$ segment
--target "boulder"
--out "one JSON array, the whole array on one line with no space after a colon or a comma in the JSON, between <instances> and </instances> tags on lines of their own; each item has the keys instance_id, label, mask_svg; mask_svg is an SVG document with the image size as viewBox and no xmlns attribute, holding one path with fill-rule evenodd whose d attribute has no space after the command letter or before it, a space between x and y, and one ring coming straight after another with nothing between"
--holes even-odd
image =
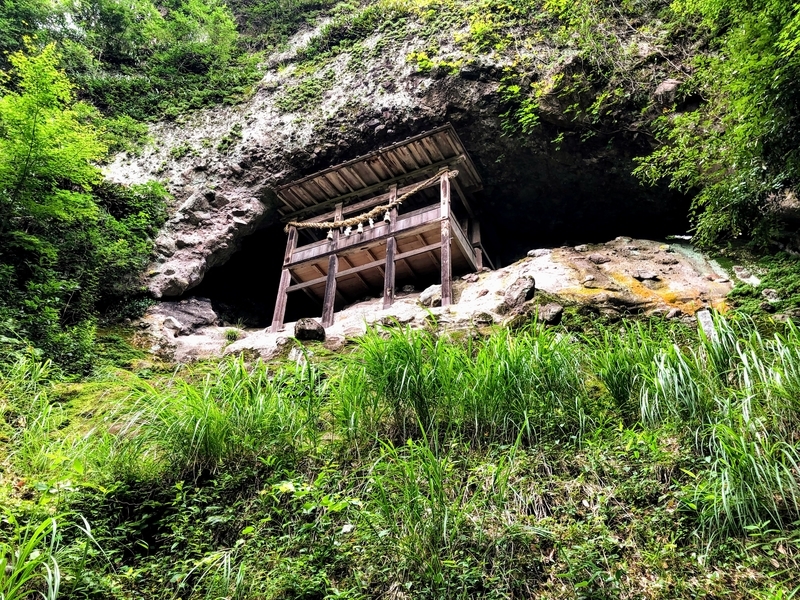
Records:
<instances>
[{"instance_id":1,"label":"boulder","mask_svg":"<svg viewBox=\"0 0 800 600\"><path fill-rule=\"evenodd\" d=\"M780 300L780 296L777 290L769 288L762 290L762 295L767 301L772 302L777 302Z\"/></svg>"},{"instance_id":2,"label":"boulder","mask_svg":"<svg viewBox=\"0 0 800 600\"><path fill-rule=\"evenodd\" d=\"M645 270L638 270L633 273L633 277L639 281L652 280L656 280L659 278L656 272Z\"/></svg>"},{"instance_id":3,"label":"boulder","mask_svg":"<svg viewBox=\"0 0 800 600\"><path fill-rule=\"evenodd\" d=\"M326 336L324 327L316 320L311 318L300 318L295 325L295 338L302 341L325 341Z\"/></svg>"},{"instance_id":4,"label":"boulder","mask_svg":"<svg viewBox=\"0 0 800 600\"><path fill-rule=\"evenodd\" d=\"M550 325L555 325L559 323L563 313L564 307L557 303L549 303L538 308L538 320L542 323Z\"/></svg>"},{"instance_id":5,"label":"boulder","mask_svg":"<svg viewBox=\"0 0 800 600\"><path fill-rule=\"evenodd\" d=\"M441 285L433 285L420 292L419 301L423 306L430 307L441 306Z\"/></svg>"},{"instance_id":6,"label":"boulder","mask_svg":"<svg viewBox=\"0 0 800 600\"><path fill-rule=\"evenodd\" d=\"M144 320L151 323L160 319L165 328L173 330L176 335L188 335L203 327L219 324L219 318L208 299L200 298L192 298L174 302L159 302L148 309L145 314Z\"/></svg>"},{"instance_id":7,"label":"boulder","mask_svg":"<svg viewBox=\"0 0 800 600\"><path fill-rule=\"evenodd\" d=\"M504 303L508 309L513 309L532 299L535 293L535 281L533 277L526 275L515 280L506 290L504 294Z\"/></svg>"},{"instance_id":8,"label":"boulder","mask_svg":"<svg viewBox=\"0 0 800 600\"><path fill-rule=\"evenodd\" d=\"M602 264L610 262L611 258L600 254L594 253L590 255L589 254L588 258L592 263L597 264Z\"/></svg>"}]
</instances>

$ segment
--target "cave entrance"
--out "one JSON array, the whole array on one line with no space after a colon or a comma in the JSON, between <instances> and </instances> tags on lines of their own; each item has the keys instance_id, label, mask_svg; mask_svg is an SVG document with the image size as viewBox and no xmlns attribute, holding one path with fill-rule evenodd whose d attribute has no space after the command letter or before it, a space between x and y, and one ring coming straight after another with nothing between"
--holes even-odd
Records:
<instances>
[{"instance_id":1,"label":"cave entrance","mask_svg":"<svg viewBox=\"0 0 800 600\"><path fill-rule=\"evenodd\" d=\"M271 328L274 333L282 329L289 298L301 292L322 302L322 326L333 325L335 311L363 296L382 292L384 309L392 305L397 281L423 279L438 272L442 287L442 305L447 306L452 299L452 273L479 270L489 260L481 244L480 227L471 204L472 194L482 188L480 177L452 126L448 124L279 187L275 192L281 204L278 210L288 234Z\"/></svg>"}]
</instances>

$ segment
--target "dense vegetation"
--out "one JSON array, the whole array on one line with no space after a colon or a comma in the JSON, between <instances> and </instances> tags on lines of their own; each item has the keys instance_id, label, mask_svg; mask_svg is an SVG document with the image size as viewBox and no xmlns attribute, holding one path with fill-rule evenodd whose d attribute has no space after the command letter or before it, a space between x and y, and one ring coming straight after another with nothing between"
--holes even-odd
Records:
<instances>
[{"instance_id":1,"label":"dense vegetation","mask_svg":"<svg viewBox=\"0 0 800 600\"><path fill-rule=\"evenodd\" d=\"M587 335L563 327L448 335L390 328L370 333L349 353L335 357L314 346L301 363L232 359L176 368L129 346L129 331L96 332L97 323L132 315L146 303L138 280L166 214L166 191L160 183L125 187L104 182L99 165L118 149L135 152L146 141L146 121L181 118L188 110L244 99L260 77L259 61L323 15L330 20L296 53L298 83L283 90L276 106L286 112L312 109L330 84L330 60L348 52L351 68L414 37L421 43L405 57L421 74L448 77L487 54L500 59L503 132L518 137L553 133L553 147L654 135L660 144L640 161L639 176L694 192L697 240L707 246L745 239L763 247L780 236L782 208L793 200L798 174L797 89L800 12L787 0L747 2L631 0L619 3L588 0L381 0L359 4L326 0L5 0L0 7L0 498L0 599L44 598L524 598L789 598L797 595L800 510L800 333L794 324L718 317L714 337L662 322L587 323ZM780 300L767 308L796 317L800 288L793 254L759 258L761 287L737 286L730 300L741 312L760 313L765 287L781 289ZM682 81L673 102L657 103L651 92L667 76ZM541 116L557 105L565 118L557 129L543 127ZM568 63L548 64L541 48L567 49Z\"/></svg>"},{"instance_id":2,"label":"dense vegetation","mask_svg":"<svg viewBox=\"0 0 800 600\"><path fill-rule=\"evenodd\" d=\"M4 370L0 383L5 421L4 491L12 507L3 529L14 543L39 535L48 550L0 574L0 591L32 575L42 591L58 565L61 595L72 598L620 598L786 598L795 593L800 505L798 493L800 365L800 332L792 325L765 337L750 323L718 320L711 339L684 328L631 323L586 338L539 327L516 333L500 330L478 340L396 329L372 332L348 355L285 365L231 359L173 374L108 370L81 384L62 383L51 365L24 358Z\"/></svg>"}]
</instances>

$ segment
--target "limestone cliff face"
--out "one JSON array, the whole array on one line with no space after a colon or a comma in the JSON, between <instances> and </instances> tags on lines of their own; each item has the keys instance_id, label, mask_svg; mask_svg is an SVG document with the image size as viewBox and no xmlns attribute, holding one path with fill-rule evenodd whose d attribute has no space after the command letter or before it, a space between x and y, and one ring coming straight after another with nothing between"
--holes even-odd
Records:
<instances>
[{"instance_id":1,"label":"limestone cliff face","mask_svg":"<svg viewBox=\"0 0 800 600\"><path fill-rule=\"evenodd\" d=\"M453 124L478 167L486 187L477 201L489 250L507 264L533 246L567 242L600 241L618 235L654 236L680 232L686 210L685 199L660 189L643 188L631 177L632 157L648 148L645 136L638 136L635 113L620 119L620 131L601 133L584 142L569 138L561 144L552 140L576 126L559 96L540 103L541 125L529 134L505 135L501 116L507 108L503 94L498 91L510 58L502 53L468 57L455 43L453 31L444 32L438 39L439 51L460 67L423 73L407 57L428 41L417 38L413 24L387 45L385 33L366 38L361 46L371 52L340 52L309 76L296 57L319 33L319 29L297 35L286 53L269 58L264 77L247 103L200 111L174 122L155 124L150 131L152 141L139 156L119 155L106 171L111 179L127 184L156 178L166 182L174 197L171 216L157 239L157 257L146 274L148 290L156 297L178 297L201 282L209 268L225 263L245 236L274 221L273 187L449 121ZM543 46L522 49L547 78L577 68L573 50ZM312 100L304 100L305 89L313 89ZM660 80L655 75L652 84L654 93Z\"/></svg>"}]
</instances>

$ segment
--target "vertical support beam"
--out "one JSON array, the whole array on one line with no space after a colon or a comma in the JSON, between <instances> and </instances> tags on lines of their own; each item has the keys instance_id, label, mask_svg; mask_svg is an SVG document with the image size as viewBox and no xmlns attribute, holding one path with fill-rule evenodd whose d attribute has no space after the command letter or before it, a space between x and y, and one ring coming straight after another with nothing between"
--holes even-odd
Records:
<instances>
[{"instance_id":1,"label":"vertical support beam","mask_svg":"<svg viewBox=\"0 0 800 600\"><path fill-rule=\"evenodd\" d=\"M452 274L450 241L451 237L450 220L450 182L445 169L440 176L441 240L441 284L442 296L441 304L443 307L451 305L452 300Z\"/></svg>"},{"instance_id":2,"label":"vertical support beam","mask_svg":"<svg viewBox=\"0 0 800 600\"><path fill-rule=\"evenodd\" d=\"M387 241L386 252L386 261L384 281L383 306L384 309L391 307L393 303L395 294L395 257L396 241L394 237L390 237Z\"/></svg>"},{"instance_id":3,"label":"vertical support beam","mask_svg":"<svg viewBox=\"0 0 800 600\"><path fill-rule=\"evenodd\" d=\"M329 258L329 263L323 304L322 323L323 328L333 325L334 319L334 312L336 293L336 278L338 267L338 254L332 254ZM338 203L335 208L334 221L341 221L343 213L343 203ZM339 238L340 234L338 226L333 232L333 238L332 243L334 248L338 249Z\"/></svg>"},{"instance_id":4,"label":"vertical support beam","mask_svg":"<svg viewBox=\"0 0 800 600\"><path fill-rule=\"evenodd\" d=\"M292 226L289 229L286 249L284 259L284 265L288 264L291 260L293 253L296 249L298 236L298 232L296 227Z\"/></svg>"},{"instance_id":5,"label":"vertical support beam","mask_svg":"<svg viewBox=\"0 0 800 600\"><path fill-rule=\"evenodd\" d=\"M279 332L283 325L288 298L288 294L287 290L291 281L291 276L289 271L286 267L291 261L294 250L296 249L298 233L296 227L290 227L288 234L287 244L284 257L284 267L282 270L276 301L271 328L271 332L275 333Z\"/></svg>"},{"instance_id":6,"label":"vertical support beam","mask_svg":"<svg viewBox=\"0 0 800 600\"><path fill-rule=\"evenodd\" d=\"M338 257L334 254L329 257L328 271L323 304L322 323L322 327L328 327L332 325L334 321L334 306L336 294L336 277L338 266Z\"/></svg>"},{"instance_id":7,"label":"vertical support beam","mask_svg":"<svg viewBox=\"0 0 800 600\"><path fill-rule=\"evenodd\" d=\"M384 282L383 305L384 309L391 307L393 303L395 295L395 265L396 239L392 236L387 239L386 252L386 262L384 274ZM393 232L396 225L397 217L397 208L390 209L390 220L388 224L388 232ZM389 190L389 203L393 203L397 197L397 184L393 184Z\"/></svg>"},{"instance_id":8,"label":"vertical support beam","mask_svg":"<svg viewBox=\"0 0 800 600\"><path fill-rule=\"evenodd\" d=\"M472 227L471 232L471 242L475 258L475 262L478 270L483 269L483 261L481 245L481 240L480 223L476 219L472 219L471 222Z\"/></svg>"},{"instance_id":9,"label":"vertical support beam","mask_svg":"<svg viewBox=\"0 0 800 600\"><path fill-rule=\"evenodd\" d=\"M283 325L288 296L287 290L291 279L289 270L285 267L282 271L280 281L278 293L275 306L271 328L271 332L275 333L279 332Z\"/></svg>"}]
</instances>

